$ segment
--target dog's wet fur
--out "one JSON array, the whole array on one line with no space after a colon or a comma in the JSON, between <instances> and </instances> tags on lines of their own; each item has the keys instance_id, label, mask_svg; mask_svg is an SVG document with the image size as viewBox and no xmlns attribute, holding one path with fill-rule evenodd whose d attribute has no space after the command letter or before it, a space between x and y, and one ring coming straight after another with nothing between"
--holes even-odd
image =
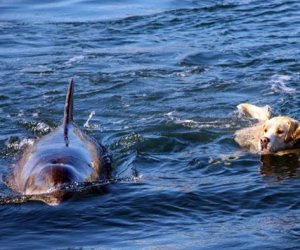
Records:
<instances>
[{"instance_id":1,"label":"dog's wet fur","mask_svg":"<svg viewBox=\"0 0 300 250\"><path fill-rule=\"evenodd\" d=\"M257 120L256 124L250 127L244 128L235 132L235 141L241 146L249 149L256 152L263 153L273 153L284 150L299 148L300 146L299 140L300 138L300 129L299 122L296 120L286 116L279 116L271 118L271 113L269 107L260 107L250 104L245 103L238 105L238 109L241 113L246 115Z\"/></svg>"},{"instance_id":2,"label":"dog's wet fur","mask_svg":"<svg viewBox=\"0 0 300 250\"><path fill-rule=\"evenodd\" d=\"M36 195L47 194L47 199L41 200L50 205L57 205L63 200L70 196L70 192L64 192L62 187L66 184L73 183L93 182L110 178L111 166L111 158L105 147L82 131L73 121L73 100L74 82L71 78L66 98L64 117L62 125L52 132L36 141L32 146L29 146L20 158L12 167L6 181L13 190L23 195L29 195L34 197Z\"/></svg>"}]
</instances>

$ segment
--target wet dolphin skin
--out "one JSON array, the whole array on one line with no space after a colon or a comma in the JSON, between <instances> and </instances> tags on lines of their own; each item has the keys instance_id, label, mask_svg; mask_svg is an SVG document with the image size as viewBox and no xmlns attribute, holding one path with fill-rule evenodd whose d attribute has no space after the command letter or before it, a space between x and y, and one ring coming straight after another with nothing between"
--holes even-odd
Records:
<instances>
[{"instance_id":1,"label":"wet dolphin skin","mask_svg":"<svg viewBox=\"0 0 300 250\"><path fill-rule=\"evenodd\" d=\"M72 78L67 92L63 124L54 131L38 140L26 150L17 163L12 166L11 173L8 178L8 185L15 191L24 195L34 195L49 194L46 199L40 199L50 205L57 205L65 198L64 191L57 191L63 184L83 182L92 182L109 178L110 170L110 157L104 147L93 138L84 133L73 121L73 97L74 83Z\"/></svg>"}]
</instances>

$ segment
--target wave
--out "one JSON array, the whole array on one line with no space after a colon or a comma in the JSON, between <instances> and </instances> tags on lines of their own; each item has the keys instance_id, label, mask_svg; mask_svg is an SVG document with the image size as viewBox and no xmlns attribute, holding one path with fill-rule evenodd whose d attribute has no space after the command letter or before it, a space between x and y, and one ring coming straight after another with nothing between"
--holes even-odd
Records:
<instances>
[{"instance_id":1,"label":"wave","mask_svg":"<svg viewBox=\"0 0 300 250\"><path fill-rule=\"evenodd\" d=\"M276 75L278 74L271 76L270 82L272 83L271 88L275 93L283 93L290 94L294 94L298 91L294 88L288 87L287 84L291 79L291 76L287 75Z\"/></svg>"}]
</instances>

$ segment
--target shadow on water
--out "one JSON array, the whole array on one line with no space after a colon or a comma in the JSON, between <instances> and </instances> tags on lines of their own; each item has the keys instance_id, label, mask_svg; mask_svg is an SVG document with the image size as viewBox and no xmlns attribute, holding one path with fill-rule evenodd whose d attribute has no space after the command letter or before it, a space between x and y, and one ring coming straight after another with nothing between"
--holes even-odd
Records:
<instances>
[{"instance_id":1,"label":"shadow on water","mask_svg":"<svg viewBox=\"0 0 300 250\"><path fill-rule=\"evenodd\" d=\"M288 153L286 154L281 155L269 154L261 155L260 160L262 164L259 170L260 174L267 176L272 176L278 180L281 180L287 178L294 178L298 177L297 169L299 168L299 155L295 153Z\"/></svg>"}]
</instances>

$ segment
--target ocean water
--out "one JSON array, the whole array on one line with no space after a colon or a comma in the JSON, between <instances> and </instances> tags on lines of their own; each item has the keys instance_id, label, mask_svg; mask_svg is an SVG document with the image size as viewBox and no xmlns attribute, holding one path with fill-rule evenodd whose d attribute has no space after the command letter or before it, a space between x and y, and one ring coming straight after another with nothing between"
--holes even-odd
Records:
<instances>
[{"instance_id":1,"label":"ocean water","mask_svg":"<svg viewBox=\"0 0 300 250\"><path fill-rule=\"evenodd\" d=\"M0 205L0 249L64 249L68 248L187 249L291 249L300 247L300 176L298 155L260 157L241 148L234 142L233 135L236 130L252 123L236 114L236 106L243 102L271 106L274 115L284 114L300 120L299 84L300 80L300 2L296 0L259 1L255 0L211 0L207 1L179 0L144 1L138 0L111 1L75 0L35 1L5 0L0 2L0 172L4 177L15 158L32 139L48 133L61 123L66 90L70 77L75 78L75 120L89 134L106 145L113 156L113 177L119 180L108 185L108 193L91 193L71 199L54 208L40 202L9 203ZM1 182L0 197L4 200L12 195L11 191Z\"/></svg>"}]
</instances>

